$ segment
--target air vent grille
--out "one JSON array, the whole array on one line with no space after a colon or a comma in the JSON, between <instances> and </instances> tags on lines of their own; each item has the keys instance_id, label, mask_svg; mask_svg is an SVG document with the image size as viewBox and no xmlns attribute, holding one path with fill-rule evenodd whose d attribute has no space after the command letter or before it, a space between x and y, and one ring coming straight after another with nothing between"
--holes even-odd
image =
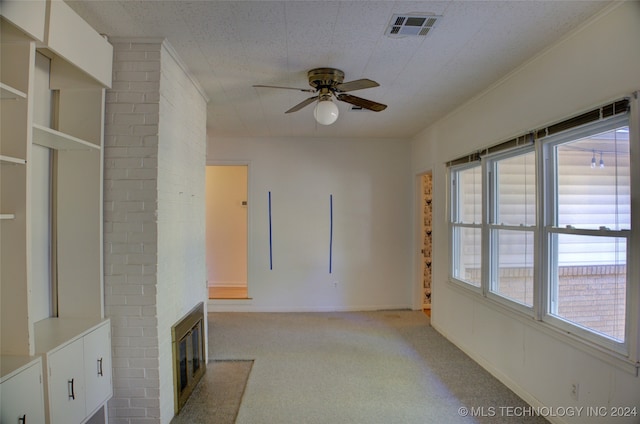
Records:
<instances>
[{"instance_id":1,"label":"air vent grille","mask_svg":"<svg viewBox=\"0 0 640 424\"><path fill-rule=\"evenodd\" d=\"M442 17L440 16L425 14L410 14L400 15L394 14L391 19L385 34L389 36L399 37L410 36L425 36L430 33L436 24Z\"/></svg>"}]
</instances>

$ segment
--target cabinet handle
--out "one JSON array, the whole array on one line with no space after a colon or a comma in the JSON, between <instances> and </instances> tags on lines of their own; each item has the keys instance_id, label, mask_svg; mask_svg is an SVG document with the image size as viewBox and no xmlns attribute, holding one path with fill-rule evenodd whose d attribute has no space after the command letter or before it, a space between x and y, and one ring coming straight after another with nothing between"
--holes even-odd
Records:
<instances>
[{"instance_id":1,"label":"cabinet handle","mask_svg":"<svg viewBox=\"0 0 640 424\"><path fill-rule=\"evenodd\" d=\"M22 414L24 415L18 419L19 424L26 424L26 414Z\"/></svg>"},{"instance_id":2,"label":"cabinet handle","mask_svg":"<svg viewBox=\"0 0 640 424\"><path fill-rule=\"evenodd\" d=\"M69 396L68 394L69 399L75 400L74 383L74 378L70 379L72 380L68 380L68 386Z\"/></svg>"},{"instance_id":3,"label":"cabinet handle","mask_svg":"<svg viewBox=\"0 0 640 424\"><path fill-rule=\"evenodd\" d=\"M99 358L97 361L98 365L98 376L103 376L103 358Z\"/></svg>"}]
</instances>

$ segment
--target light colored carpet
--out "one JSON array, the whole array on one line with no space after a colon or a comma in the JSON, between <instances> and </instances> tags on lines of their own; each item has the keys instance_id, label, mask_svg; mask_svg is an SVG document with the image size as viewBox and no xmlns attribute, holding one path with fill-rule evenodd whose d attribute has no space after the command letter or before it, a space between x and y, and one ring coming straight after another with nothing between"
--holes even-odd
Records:
<instances>
[{"instance_id":1,"label":"light colored carpet","mask_svg":"<svg viewBox=\"0 0 640 424\"><path fill-rule=\"evenodd\" d=\"M209 313L210 360L246 359L254 361L236 421L240 424L273 423L281 424L370 423L547 423L543 418L500 416L500 407L528 407L522 400L429 326L429 318L419 311L381 311L373 312L295 313ZM462 416L459 411L462 407L482 412L483 417Z\"/></svg>"}]
</instances>

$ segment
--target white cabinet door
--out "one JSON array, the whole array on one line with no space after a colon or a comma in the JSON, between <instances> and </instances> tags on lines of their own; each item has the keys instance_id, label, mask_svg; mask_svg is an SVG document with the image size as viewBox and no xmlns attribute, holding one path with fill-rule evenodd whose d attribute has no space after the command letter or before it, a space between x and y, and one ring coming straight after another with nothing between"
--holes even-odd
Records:
<instances>
[{"instance_id":1,"label":"white cabinet door","mask_svg":"<svg viewBox=\"0 0 640 424\"><path fill-rule=\"evenodd\" d=\"M86 410L87 414L91 414L112 396L112 373L110 325L108 321L107 323L88 334L84 338L85 383L86 385Z\"/></svg>"},{"instance_id":2,"label":"white cabinet door","mask_svg":"<svg viewBox=\"0 0 640 424\"><path fill-rule=\"evenodd\" d=\"M43 389L41 375L42 366L40 361L36 361L33 365L2 383L0 390L1 407L0 408L0 423L5 424L45 424Z\"/></svg>"},{"instance_id":3,"label":"white cabinet door","mask_svg":"<svg viewBox=\"0 0 640 424\"><path fill-rule=\"evenodd\" d=\"M79 339L47 355L47 364L49 376L48 381L48 399L50 411L51 424L69 424L82 422L86 416L85 405L85 395L83 349L83 340Z\"/></svg>"}]
</instances>

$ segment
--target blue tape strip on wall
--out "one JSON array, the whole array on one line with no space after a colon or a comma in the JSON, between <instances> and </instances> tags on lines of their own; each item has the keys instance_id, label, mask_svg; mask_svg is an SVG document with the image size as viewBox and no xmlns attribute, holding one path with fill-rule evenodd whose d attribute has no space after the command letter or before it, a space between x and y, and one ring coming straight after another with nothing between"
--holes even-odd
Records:
<instances>
[{"instance_id":1,"label":"blue tape strip on wall","mask_svg":"<svg viewBox=\"0 0 640 424\"><path fill-rule=\"evenodd\" d=\"M331 193L330 195L330 233L329 254L329 272L331 275L332 271L332 255L333 233L333 197Z\"/></svg>"},{"instance_id":2,"label":"blue tape strip on wall","mask_svg":"<svg viewBox=\"0 0 640 424\"><path fill-rule=\"evenodd\" d=\"M274 269L273 268L273 254L272 233L272 216L271 197L271 193L269 190L268 195L268 207L269 229L269 252L270 266L270 270Z\"/></svg>"}]
</instances>

